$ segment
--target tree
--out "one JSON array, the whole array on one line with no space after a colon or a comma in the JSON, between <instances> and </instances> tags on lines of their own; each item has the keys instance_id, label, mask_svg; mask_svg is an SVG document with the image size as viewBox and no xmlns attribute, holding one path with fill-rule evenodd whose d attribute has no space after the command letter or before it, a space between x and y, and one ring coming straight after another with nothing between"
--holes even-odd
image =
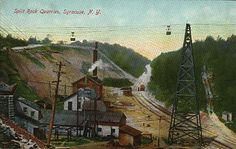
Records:
<instances>
[{"instance_id":1,"label":"tree","mask_svg":"<svg viewBox=\"0 0 236 149\"><path fill-rule=\"evenodd\" d=\"M41 42L35 38L37 37L33 37L31 36L28 40L28 44L39 44Z\"/></svg>"},{"instance_id":2,"label":"tree","mask_svg":"<svg viewBox=\"0 0 236 149\"><path fill-rule=\"evenodd\" d=\"M45 37L42 41L43 44L50 44L52 41L47 37Z\"/></svg>"}]
</instances>

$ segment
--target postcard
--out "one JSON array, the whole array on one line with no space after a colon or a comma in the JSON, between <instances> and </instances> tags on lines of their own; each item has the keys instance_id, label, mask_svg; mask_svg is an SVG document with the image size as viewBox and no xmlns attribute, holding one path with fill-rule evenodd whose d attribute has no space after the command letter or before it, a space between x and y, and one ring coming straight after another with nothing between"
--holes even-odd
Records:
<instances>
[{"instance_id":1,"label":"postcard","mask_svg":"<svg viewBox=\"0 0 236 149\"><path fill-rule=\"evenodd\" d=\"M210 149L215 148L236 148L236 64L236 1L232 0L71 0L0 0L0 148L5 149L54 149L126 149L189 148L193 149L198 148Z\"/></svg>"}]
</instances>

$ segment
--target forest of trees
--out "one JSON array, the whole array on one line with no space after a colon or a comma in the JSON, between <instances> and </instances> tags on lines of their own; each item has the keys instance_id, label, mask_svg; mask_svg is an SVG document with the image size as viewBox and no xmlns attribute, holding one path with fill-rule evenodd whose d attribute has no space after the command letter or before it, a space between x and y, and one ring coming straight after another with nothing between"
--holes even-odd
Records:
<instances>
[{"instance_id":1,"label":"forest of trees","mask_svg":"<svg viewBox=\"0 0 236 149\"><path fill-rule=\"evenodd\" d=\"M4 47L12 47L19 46L23 46L27 45L27 41L25 40L15 38L10 35L8 35L5 37L0 34L0 49L2 49Z\"/></svg>"},{"instance_id":2,"label":"forest of trees","mask_svg":"<svg viewBox=\"0 0 236 149\"><path fill-rule=\"evenodd\" d=\"M132 49L124 47L118 44L113 44L113 45L106 43L99 43L98 50L102 52L104 54L111 60L121 68L132 75L136 77L139 77L144 71L145 65L151 62L149 60L138 53L137 53ZM76 41L78 42L73 43L74 45L89 46L94 46L94 43L89 42L85 40L82 42Z\"/></svg>"},{"instance_id":3,"label":"forest of trees","mask_svg":"<svg viewBox=\"0 0 236 149\"><path fill-rule=\"evenodd\" d=\"M206 110L206 97L202 81L201 76L202 69L205 64L209 72L212 72L213 75L212 80L212 90L215 100L214 105L214 109L217 114L221 114L223 111L227 111L232 112L234 116L236 113L236 49L236 36L233 35L225 40L219 37L215 39L209 36L203 41L196 41L193 45L193 51L195 66L195 73L197 84L197 93L200 103L201 110ZM177 50L179 51L170 52L162 54L152 61L151 67L153 68L152 73L152 79L149 85L149 89L155 94L157 99L164 101L167 105L171 105L175 96L177 76L180 60L180 54L181 50Z\"/></svg>"}]
</instances>

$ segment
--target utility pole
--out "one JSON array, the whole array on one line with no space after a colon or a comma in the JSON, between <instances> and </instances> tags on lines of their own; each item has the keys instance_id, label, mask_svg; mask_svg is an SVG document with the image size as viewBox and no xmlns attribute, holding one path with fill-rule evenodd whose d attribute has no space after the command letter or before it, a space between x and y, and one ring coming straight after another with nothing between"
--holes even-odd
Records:
<instances>
[{"instance_id":1,"label":"utility pole","mask_svg":"<svg viewBox=\"0 0 236 149\"><path fill-rule=\"evenodd\" d=\"M67 92L66 87L67 89L67 85L65 83L64 90L64 96L66 96Z\"/></svg>"},{"instance_id":2,"label":"utility pole","mask_svg":"<svg viewBox=\"0 0 236 149\"><path fill-rule=\"evenodd\" d=\"M48 85L49 83L49 99L51 99L51 82L49 81Z\"/></svg>"},{"instance_id":3,"label":"utility pole","mask_svg":"<svg viewBox=\"0 0 236 149\"><path fill-rule=\"evenodd\" d=\"M158 149L160 147L160 143L161 129L161 124L162 116L160 116L159 120L158 118L159 122L158 125L159 123L158 130Z\"/></svg>"},{"instance_id":4,"label":"utility pole","mask_svg":"<svg viewBox=\"0 0 236 149\"><path fill-rule=\"evenodd\" d=\"M56 108L56 103L58 94L59 86L59 82L61 81L60 78L62 74L63 74L65 73L61 71L62 67L62 66L66 66L61 63L63 62L58 63L60 64L56 64L59 65L58 70L59 71L53 71L57 73L57 81L52 81L55 82L56 82L56 86L54 98L52 102L52 106L51 117L49 127L49 129L47 141L47 145L50 145L52 132L53 127L54 123L55 114Z\"/></svg>"}]
</instances>

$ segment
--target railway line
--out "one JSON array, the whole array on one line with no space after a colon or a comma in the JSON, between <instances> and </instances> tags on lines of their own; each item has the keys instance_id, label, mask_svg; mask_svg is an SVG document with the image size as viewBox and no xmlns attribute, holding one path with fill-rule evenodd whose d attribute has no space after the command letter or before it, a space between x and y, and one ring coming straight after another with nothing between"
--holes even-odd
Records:
<instances>
[{"instance_id":1,"label":"railway line","mask_svg":"<svg viewBox=\"0 0 236 149\"><path fill-rule=\"evenodd\" d=\"M212 143L213 146L218 148L221 149L233 149L233 148L217 140L213 140Z\"/></svg>"},{"instance_id":2,"label":"railway line","mask_svg":"<svg viewBox=\"0 0 236 149\"><path fill-rule=\"evenodd\" d=\"M144 91L138 91L133 93L134 95L134 99L140 103L142 105L158 116L160 116L166 121L169 123L170 123L171 111L165 108L160 105L155 101L144 96ZM233 142L229 141L229 139L222 137L224 142L220 141L216 139L213 140L210 145L210 148L226 149L236 149L236 144ZM203 128L203 132L209 134L214 134L214 133L208 130ZM231 144L233 145L230 145Z\"/></svg>"}]
</instances>

